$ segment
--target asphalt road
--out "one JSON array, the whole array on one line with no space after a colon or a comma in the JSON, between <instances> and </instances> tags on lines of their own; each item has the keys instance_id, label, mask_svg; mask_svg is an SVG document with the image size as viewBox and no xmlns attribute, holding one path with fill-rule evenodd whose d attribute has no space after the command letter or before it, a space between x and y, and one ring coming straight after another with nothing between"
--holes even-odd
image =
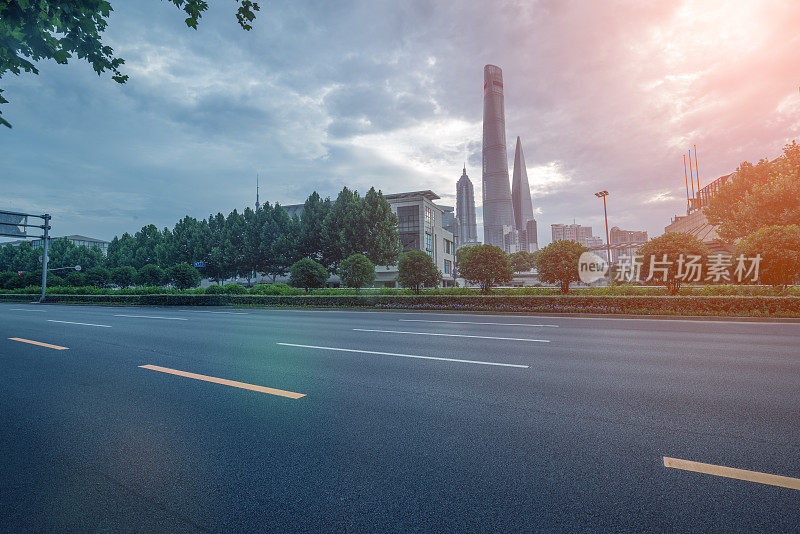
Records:
<instances>
[{"instance_id":1,"label":"asphalt road","mask_svg":"<svg viewBox=\"0 0 800 534\"><path fill-rule=\"evenodd\" d=\"M126 532L405 531L509 532L514 531L792 532L800 530L800 490L779 486L766 475L717 476L719 465L783 477L786 485L800 480L800 324L547 317L501 315L217 308L196 309L0 304L0 531L122 531ZM704 473L665 467L665 457L711 464Z\"/></svg>"}]
</instances>

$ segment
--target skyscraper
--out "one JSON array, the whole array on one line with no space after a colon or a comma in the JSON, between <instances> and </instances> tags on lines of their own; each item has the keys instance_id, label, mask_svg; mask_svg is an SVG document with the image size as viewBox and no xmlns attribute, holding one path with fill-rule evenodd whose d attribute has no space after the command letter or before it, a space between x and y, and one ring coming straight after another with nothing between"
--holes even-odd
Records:
<instances>
[{"instance_id":1,"label":"skyscraper","mask_svg":"<svg viewBox=\"0 0 800 534\"><path fill-rule=\"evenodd\" d=\"M515 221L515 225L518 230L525 230L527 221L534 218L531 198L530 189L520 137L517 137L514 164L512 188L512 202Z\"/></svg>"},{"instance_id":2,"label":"skyscraper","mask_svg":"<svg viewBox=\"0 0 800 534\"><path fill-rule=\"evenodd\" d=\"M466 172L465 166L463 172L457 183L456 202L456 217L458 229L457 247L469 243L477 243L478 239L477 234L476 216L473 185Z\"/></svg>"},{"instance_id":3,"label":"skyscraper","mask_svg":"<svg viewBox=\"0 0 800 534\"><path fill-rule=\"evenodd\" d=\"M514 217L509 180L505 127L504 99L502 69L493 65L485 65L484 70L483 146L482 151L482 185L484 232L484 242L507 250L504 237L504 228L506 233L516 228Z\"/></svg>"}]
</instances>

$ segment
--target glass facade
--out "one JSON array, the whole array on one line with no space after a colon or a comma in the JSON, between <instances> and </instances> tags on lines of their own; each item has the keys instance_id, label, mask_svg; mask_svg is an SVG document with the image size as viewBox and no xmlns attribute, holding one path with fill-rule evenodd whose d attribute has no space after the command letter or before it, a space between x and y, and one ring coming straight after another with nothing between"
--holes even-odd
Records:
<instances>
[{"instance_id":1,"label":"glass facade","mask_svg":"<svg viewBox=\"0 0 800 534\"><path fill-rule=\"evenodd\" d=\"M398 226L398 230L400 239L404 252L411 250L420 250L420 211L418 206L401 206L397 208Z\"/></svg>"}]
</instances>

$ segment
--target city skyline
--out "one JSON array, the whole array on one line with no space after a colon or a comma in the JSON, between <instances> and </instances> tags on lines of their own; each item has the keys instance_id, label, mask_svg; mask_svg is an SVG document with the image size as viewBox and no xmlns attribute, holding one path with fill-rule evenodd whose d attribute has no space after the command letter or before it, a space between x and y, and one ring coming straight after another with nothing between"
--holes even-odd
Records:
<instances>
[{"instance_id":1,"label":"city skyline","mask_svg":"<svg viewBox=\"0 0 800 534\"><path fill-rule=\"evenodd\" d=\"M480 168L481 110L476 86L484 63L503 65L513 112L506 115L508 131L522 136L539 226L577 218L599 228L603 214L592 193L608 189L609 225L640 228L658 236L685 202L682 155L696 143L702 185L733 171L740 162L776 158L784 144L800 132L798 37L788 22L799 19L800 5L773 1L768 9L746 4L728 11L708 2L657 3L644 8L615 2L586 6L552 4L541 9L512 4L499 9L468 1L455 10L440 4L421 11L398 5L353 4L342 7L271 6L248 33L237 29L225 7L211 5L197 32L186 30L182 16L167 4L117 3L104 36L122 58L131 80L121 87L78 60L64 66L42 61L39 75L5 76L3 114L15 127L3 132L2 208L53 213L54 233L91 235L107 239L151 223L164 228L186 214L199 218L252 205L254 176L260 174L262 202L300 203L313 189L330 196L344 184L364 192L372 185L384 191L434 189L446 204L456 204L452 178L466 155L466 170L474 177ZM482 196L481 181L475 180L475 195ZM750 79L746 87L731 82Z\"/></svg>"}]
</instances>

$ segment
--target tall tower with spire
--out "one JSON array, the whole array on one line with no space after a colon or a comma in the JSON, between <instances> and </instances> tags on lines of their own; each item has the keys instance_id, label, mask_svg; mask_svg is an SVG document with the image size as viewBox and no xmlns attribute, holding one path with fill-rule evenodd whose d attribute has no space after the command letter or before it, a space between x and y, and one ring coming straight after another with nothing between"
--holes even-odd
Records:
<instances>
[{"instance_id":1,"label":"tall tower with spire","mask_svg":"<svg viewBox=\"0 0 800 534\"><path fill-rule=\"evenodd\" d=\"M527 221L534 218L532 204L529 182L520 137L518 136L516 142L512 187L512 203L514 211L516 229L521 230L525 229Z\"/></svg>"},{"instance_id":2,"label":"tall tower with spire","mask_svg":"<svg viewBox=\"0 0 800 534\"><path fill-rule=\"evenodd\" d=\"M484 242L510 251L505 235L516 230L509 181L505 126L503 79L501 67L487 64L484 68L484 76L482 170L482 185L484 232Z\"/></svg>"},{"instance_id":3,"label":"tall tower with spire","mask_svg":"<svg viewBox=\"0 0 800 534\"><path fill-rule=\"evenodd\" d=\"M457 247L466 244L477 243L478 239L477 234L476 215L473 184L467 175L465 165L462 174L457 183L456 200L456 219L459 231Z\"/></svg>"}]
</instances>

